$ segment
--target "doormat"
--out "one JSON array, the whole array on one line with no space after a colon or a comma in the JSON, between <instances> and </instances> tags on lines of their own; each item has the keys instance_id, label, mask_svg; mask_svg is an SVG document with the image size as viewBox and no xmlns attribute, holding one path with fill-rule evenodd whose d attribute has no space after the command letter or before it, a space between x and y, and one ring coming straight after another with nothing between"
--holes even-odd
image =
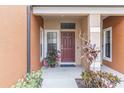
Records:
<instances>
[{"instance_id":1,"label":"doormat","mask_svg":"<svg viewBox=\"0 0 124 93\"><path fill-rule=\"evenodd\" d=\"M85 87L83 83L81 78L76 78L75 80L78 87L79 88L88 88L86 87Z\"/></svg>"},{"instance_id":2,"label":"doormat","mask_svg":"<svg viewBox=\"0 0 124 93\"><path fill-rule=\"evenodd\" d=\"M75 65L71 64L63 64L65 65L60 65L60 67L77 67Z\"/></svg>"}]
</instances>

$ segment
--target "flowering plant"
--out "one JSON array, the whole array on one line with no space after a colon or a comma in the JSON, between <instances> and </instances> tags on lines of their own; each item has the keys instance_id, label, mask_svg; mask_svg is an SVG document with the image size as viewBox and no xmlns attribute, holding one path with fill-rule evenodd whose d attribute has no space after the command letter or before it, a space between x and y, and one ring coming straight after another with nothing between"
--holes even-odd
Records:
<instances>
[{"instance_id":1,"label":"flowering plant","mask_svg":"<svg viewBox=\"0 0 124 93\"><path fill-rule=\"evenodd\" d=\"M21 79L18 80L16 84L12 85L11 88L41 88L43 79L42 78L42 69L41 69L37 71L32 71L30 74L28 73Z\"/></svg>"},{"instance_id":2,"label":"flowering plant","mask_svg":"<svg viewBox=\"0 0 124 93\"><path fill-rule=\"evenodd\" d=\"M47 57L45 58L48 64L48 66L54 67L57 63L58 60L59 62L60 56L60 51L55 49L48 49Z\"/></svg>"},{"instance_id":3,"label":"flowering plant","mask_svg":"<svg viewBox=\"0 0 124 93\"><path fill-rule=\"evenodd\" d=\"M86 72L82 72L81 77L82 75L82 83L83 83L85 87L90 88L113 88L117 86L120 82L121 81L120 78L119 78L111 73L99 71L96 72L92 71L89 72L85 71Z\"/></svg>"}]
</instances>

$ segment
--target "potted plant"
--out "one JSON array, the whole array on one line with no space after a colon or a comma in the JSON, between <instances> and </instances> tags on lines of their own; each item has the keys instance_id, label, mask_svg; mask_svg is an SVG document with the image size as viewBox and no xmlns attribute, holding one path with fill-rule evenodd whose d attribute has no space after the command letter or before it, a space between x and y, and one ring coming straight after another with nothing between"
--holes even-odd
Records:
<instances>
[{"instance_id":1,"label":"potted plant","mask_svg":"<svg viewBox=\"0 0 124 93\"><path fill-rule=\"evenodd\" d=\"M60 51L59 50L53 49L48 49L47 57L45 59L48 64L48 66L53 67L57 66L56 65L58 60L59 60L60 56L59 57Z\"/></svg>"}]
</instances>

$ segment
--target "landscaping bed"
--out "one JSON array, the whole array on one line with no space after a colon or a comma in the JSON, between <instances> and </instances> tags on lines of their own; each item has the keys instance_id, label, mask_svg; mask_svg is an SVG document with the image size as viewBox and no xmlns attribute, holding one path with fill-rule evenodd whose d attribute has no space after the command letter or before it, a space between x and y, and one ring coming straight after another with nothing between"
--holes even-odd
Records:
<instances>
[{"instance_id":1,"label":"landscaping bed","mask_svg":"<svg viewBox=\"0 0 124 93\"><path fill-rule=\"evenodd\" d=\"M78 88L114 88L120 83L121 79L114 75L112 75L112 73L105 72L99 71L96 72L92 71L89 72L85 71L86 72L82 72L81 77L83 78L76 78L75 80L77 84Z\"/></svg>"},{"instance_id":2,"label":"landscaping bed","mask_svg":"<svg viewBox=\"0 0 124 93\"><path fill-rule=\"evenodd\" d=\"M18 80L16 84L10 87L13 88L40 88L42 86L42 82L43 80L41 74L42 76L42 71L40 70L36 71L32 71L30 74L26 74L24 78Z\"/></svg>"}]
</instances>

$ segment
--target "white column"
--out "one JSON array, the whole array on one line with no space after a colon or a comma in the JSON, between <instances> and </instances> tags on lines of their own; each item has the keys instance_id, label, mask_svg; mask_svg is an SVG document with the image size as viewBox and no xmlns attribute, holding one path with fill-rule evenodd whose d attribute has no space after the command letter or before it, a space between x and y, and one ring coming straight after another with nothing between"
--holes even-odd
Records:
<instances>
[{"instance_id":1,"label":"white column","mask_svg":"<svg viewBox=\"0 0 124 93\"><path fill-rule=\"evenodd\" d=\"M101 18L100 14L90 14L88 18L88 22L89 34L89 39L91 42L91 44L96 44L96 48L100 50L101 50ZM100 69L101 59L101 54L103 53L99 53L97 60L96 58L96 62L94 65L93 63L91 67L94 67Z\"/></svg>"}]
</instances>

